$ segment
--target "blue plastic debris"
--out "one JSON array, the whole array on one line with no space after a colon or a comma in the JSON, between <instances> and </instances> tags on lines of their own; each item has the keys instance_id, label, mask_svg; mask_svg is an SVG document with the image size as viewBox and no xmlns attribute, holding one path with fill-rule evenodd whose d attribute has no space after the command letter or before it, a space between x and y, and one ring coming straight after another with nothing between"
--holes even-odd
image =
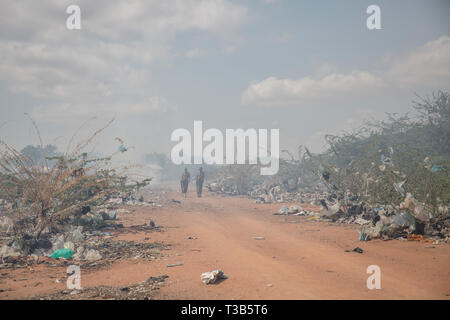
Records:
<instances>
[{"instance_id":1,"label":"blue plastic debris","mask_svg":"<svg viewBox=\"0 0 450 320\"><path fill-rule=\"evenodd\" d=\"M357 231L359 234L359 239L357 240L362 241L369 241L370 239L369 235L363 231L361 231L357 230Z\"/></svg>"},{"instance_id":2,"label":"blue plastic debris","mask_svg":"<svg viewBox=\"0 0 450 320\"><path fill-rule=\"evenodd\" d=\"M441 165L435 165L429 170L433 173L437 172L443 169Z\"/></svg>"},{"instance_id":3,"label":"blue plastic debris","mask_svg":"<svg viewBox=\"0 0 450 320\"><path fill-rule=\"evenodd\" d=\"M59 249L53 252L50 257L55 259L62 258L70 259L73 255L73 251L69 249L65 248L61 249Z\"/></svg>"}]
</instances>

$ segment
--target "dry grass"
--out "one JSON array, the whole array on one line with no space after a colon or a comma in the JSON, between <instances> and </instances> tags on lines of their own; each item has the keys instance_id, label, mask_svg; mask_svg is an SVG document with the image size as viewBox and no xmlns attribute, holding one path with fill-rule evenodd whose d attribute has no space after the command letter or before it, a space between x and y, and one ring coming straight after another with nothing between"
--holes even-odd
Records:
<instances>
[{"instance_id":1,"label":"dry grass","mask_svg":"<svg viewBox=\"0 0 450 320\"><path fill-rule=\"evenodd\" d=\"M50 231L55 228L63 221L76 212L82 207L96 202L103 198L116 184L118 178L114 169L105 169L113 155L103 159L88 160L87 154L82 151L104 130L111 124L113 119L107 125L98 130L87 139L80 142L71 150L67 149L65 153L57 159L57 163L50 165L44 153L45 163L40 165L35 163L20 152L0 139L0 198L7 204L3 206L3 210L13 221L12 235L24 251L30 251L38 241L45 230ZM41 150L44 151L41 137L35 123L31 119L41 143ZM76 135L71 140L70 145Z\"/></svg>"}]
</instances>

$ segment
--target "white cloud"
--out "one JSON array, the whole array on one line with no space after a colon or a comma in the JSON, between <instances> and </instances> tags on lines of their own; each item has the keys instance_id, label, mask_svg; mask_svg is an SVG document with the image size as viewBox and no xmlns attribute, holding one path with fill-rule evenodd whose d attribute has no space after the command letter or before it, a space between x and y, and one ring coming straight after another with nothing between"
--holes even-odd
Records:
<instances>
[{"instance_id":1,"label":"white cloud","mask_svg":"<svg viewBox=\"0 0 450 320\"><path fill-rule=\"evenodd\" d=\"M122 99L116 103L106 103L100 100L88 105L82 103L78 101L68 101L61 103L51 103L38 106L32 111L31 116L37 121L41 123L49 122L54 123L61 123L70 124L79 123L80 119L87 119L93 116L102 116L102 118L125 117L137 117L141 118L147 116L157 113L165 113L169 111L175 110L175 107L169 104L165 98L156 96L138 98L133 101L127 97Z\"/></svg>"},{"instance_id":2,"label":"white cloud","mask_svg":"<svg viewBox=\"0 0 450 320\"><path fill-rule=\"evenodd\" d=\"M389 66L385 76L386 80L400 86L408 86L421 85L436 86L446 88L450 85L450 37L443 36L436 40L429 42L405 56L388 60Z\"/></svg>"},{"instance_id":3,"label":"white cloud","mask_svg":"<svg viewBox=\"0 0 450 320\"><path fill-rule=\"evenodd\" d=\"M208 51L203 49L196 48L194 49L188 50L186 53L186 57L190 58L194 58L204 56L208 54Z\"/></svg>"},{"instance_id":4,"label":"white cloud","mask_svg":"<svg viewBox=\"0 0 450 320\"><path fill-rule=\"evenodd\" d=\"M240 25L247 15L247 7L236 5L226 0L174 0L162 2L158 0L149 1L145 0L124 1L118 0L102 0L104 1L86 2L87 10L92 10L96 17L92 21L88 20L86 27L90 27L95 34L110 38L119 38L127 40L131 34L137 38L156 39L160 40L172 36L176 33L191 30L207 31L221 33L228 33Z\"/></svg>"},{"instance_id":5,"label":"white cloud","mask_svg":"<svg viewBox=\"0 0 450 320\"><path fill-rule=\"evenodd\" d=\"M349 75L333 73L319 78L305 77L294 80L286 79L278 79L274 77L270 77L260 82L251 84L243 94L241 99L243 104L250 104L254 103L263 106L280 106L305 103L313 101L322 100L335 99L337 95L347 96L350 93L362 93L369 88L384 86L382 80L372 74L365 72L354 72Z\"/></svg>"},{"instance_id":6,"label":"white cloud","mask_svg":"<svg viewBox=\"0 0 450 320\"><path fill-rule=\"evenodd\" d=\"M151 72L151 66L159 61L169 59L176 54L170 52L177 33L189 31L211 33L228 45L227 38L232 38L232 33L246 18L248 8L223 0L175 0L162 2L158 0L138 0L122 1L118 0L76 1L81 8L82 30L67 30L65 26L66 9L73 1L55 0L39 1L3 0L2 5L2 18L0 22L0 80L12 92L25 94L44 100L45 104L35 109L32 113L43 121L57 121L79 119L95 113L119 113L125 115L138 116L155 112L165 112L174 108L159 93ZM187 56L201 55L205 53L197 49Z\"/></svg>"},{"instance_id":7,"label":"white cloud","mask_svg":"<svg viewBox=\"0 0 450 320\"><path fill-rule=\"evenodd\" d=\"M378 73L357 70L350 73L337 73L332 67L325 65L320 68L311 76L302 77L297 79L279 79L275 77L270 77L264 80L250 84L240 97L243 105L254 105L266 107L278 107L290 105L297 105L302 106L311 102L328 102L331 98L335 102L350 102L359 97L370 97L383 93L385 89L394 90L398 88L406 88L412 91L419 86L435 89L450 87L450 37L442 37L425 45L404 56L387 60L386 67Z\"/></svg>"}]
</instances>

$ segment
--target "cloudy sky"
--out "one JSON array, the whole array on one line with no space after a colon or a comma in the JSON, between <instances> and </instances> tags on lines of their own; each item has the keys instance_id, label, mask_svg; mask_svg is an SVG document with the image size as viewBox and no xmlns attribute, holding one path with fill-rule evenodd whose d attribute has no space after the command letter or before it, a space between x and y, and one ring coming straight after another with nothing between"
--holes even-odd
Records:
<instances>
[{"instance_id":1,"label":"cloudy sky","mask_svg":"<svg viewBox=\"0 0 450 320\"><path fill-rule=\"evenodd\" d=\"M324 146L323 135L353 129L365 119L380 118L387 112L409 112L415 93L425 95L439 89L450 90L450 4L449 0L411 1L375 1L355 0L327 1L261 0L243 1L221 0L88 0L84 1L44 0L1 0L0 8L0 137L19 148L38 141L31 124L24 114L28 112L36 122L46 143L53 143L63 149L80 126L84 124L80 139L115 117L113 125L104 131L92 148L106 153L118 147L114 138L119 137L135 148L130 156L137 158L144 153L155 151L169 153L174 144L170 140L171 131L178 128L193 129L193 120L203 120L203 128L279 128L281 149L295 150L297 145L306 144L317 152ZM81 30L67 30L66 25L66 7L75 3L81 7ZM381 9L381 30L367 30L367 6L377 4Z\"/></svg>"}]
</instances>

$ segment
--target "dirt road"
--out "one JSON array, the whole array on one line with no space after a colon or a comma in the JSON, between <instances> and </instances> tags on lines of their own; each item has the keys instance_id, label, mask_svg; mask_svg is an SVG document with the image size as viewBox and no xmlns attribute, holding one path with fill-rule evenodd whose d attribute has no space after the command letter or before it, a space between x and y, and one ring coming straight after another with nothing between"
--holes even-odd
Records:
<instances>
[{"instance_id":1,"label":"dirt road","mask_svg":"<svg viewBox=\"0 0 450 320\"><path fill-rule=\"evenodd\" d=\"M170 263L181 261L185 265L167 270L171 280L169 285L161 290L161 298L224 299L414 299L421 298L450 299L450 246L406 241L382 241L358 242L355 226L334 225L324 222L309 221L304 217L293 216L288 217L272 215L279 209L280 205L255 204L247 198L227 198L206 196L200 200L191 195L177 210L161 211L154 215L159 223L174 228L161 235L174 244L174 250L182 255L171 258ZM218 268L222 269L230 278L217 285L207 286L199 281L200 273ZM367 275L366 270L369 265L378 265L381 269L382 290L369 290L366 286ZM363 249L365 253L345 252L358 246ZM252 237L264 237L264 240L256 240Z\"/></svg>"},{"instance_id":2,"label":"dirt road","mask_svg":"<svg viewBox=\"0 0 450 320\"><path fill-rule=\"evenodd\" d=\"M207 193L203 198L197 199L192 191L186 200L176 193L170 196L182 202L155 209L147 207L138 208L135 212L121 215L120 219L125 226L140 224L152 220L165 227L163 232L148 233L144 232L117 234L118 239L140 241L158 241L172 244L172 249L164 253L163 259L149 262L131 259L114 263L111 267L82 274L82 287L102 285L121 286L143 281L151 275L170 275L163 287L155 293L154 299L450 299L450 246L446 244L432 244L428 242L404 241L394 240L390 241L374 240L367 242L357 242L356 226L334 224L309 220L305 217L272 215L280 208L279 204L255 204L248 198L214 196ZM36 269L32 280L25 280L20 285L10 279L3 284L12 288L4 298L25 298L32 294L38 294L63 288L64 284L55 285L54 281L47 281L45 277L55 272ZM381 267L381 290L368 290L365 283L370 275L365 271L370 264ZM216 285L204 285L200 280L201 273L221 268L229 278ZM365 250L362 254L350 251L357 246ZM17 271L16 278L27 274L25 270ZM181 266L167 267L167 264L175 264L181 262ZM38 286L31 285L38 280L43 283ZM253 237L264 237L258 241Z\"/></svg>"}]
</instances>

